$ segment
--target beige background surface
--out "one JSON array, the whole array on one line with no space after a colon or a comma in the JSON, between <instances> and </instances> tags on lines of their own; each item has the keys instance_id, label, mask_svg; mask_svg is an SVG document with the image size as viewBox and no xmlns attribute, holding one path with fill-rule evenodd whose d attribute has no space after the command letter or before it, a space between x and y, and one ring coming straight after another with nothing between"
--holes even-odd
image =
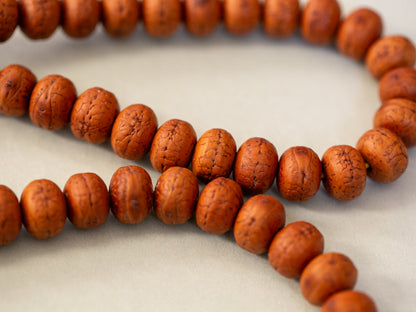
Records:
<instances>
[{"instance_id":1,"label":"beige background surface","mask_svg":"<svg viewBox=\"0 0 416 312\"><path fill-rule=\"evenodd\" d=\"M363 132L372 127L372 118L379 105L376 83L361 64L340 56L333 48L309 46L297 36L281 41L268 38L259 30L244 38L232 38L221 28L206 40L190 37L182 28L169 40L155 40L145 35L141 27L129 39L117 41L106 38L100 27L90 39L79 41L68 39L59 30L49 41L30 42L18 31L7 43L0 45L0 66L17 63L28 66L39 78L55 72L72 79L79 93L93 86L100 86L115 93L122 108L133 103L144 103L153 108L161 124L172 117L190 121L199 136L209 128L222 127L233 133L238 145L253 136L265 137L275 144L280 155L290 146L305 145L313 148L320 156L332 145L343 144L354 145ZM104 226L90 231L77 230L68 222L61 236L45 241L36 241L23 230L15 243L0 249L0 311L319 311L302 299L297 282L280 277L269 265L266 256L254 256L240 249L229 234L220 237L206 234L199 230L193 221L181 226L166 226L151 215L139 226L124 226L110 217ZM306 220L317 226L326 238L326 251L344 252L354 261L359 270L357 289L365 291L375 298L380 311L414 312L416 280L415 252L416 150L411 148L409 168L400 180L390 185L381 185L370 181L361 197L350 203L341 203L329 198L322 189L313 200L303 204L283 202L287 212L287 221ZM94 171L108 183L113 173L118 167L132 163L115 156L109 144L93 146L75 139L68 129L53 133L36 128L28 118L11 118L0 116L0 183L8 185L19 195L32 179L49 178L62 187L73 173ZM416 42L415 14L416 1L341 0L344 13L365 4L375 8L384 18L386 34L405 34ZM149 171L155 184L158 176L146 160L137 163ZM275 186L267 193L278 196Z\"/></svg>"}]
</instances>

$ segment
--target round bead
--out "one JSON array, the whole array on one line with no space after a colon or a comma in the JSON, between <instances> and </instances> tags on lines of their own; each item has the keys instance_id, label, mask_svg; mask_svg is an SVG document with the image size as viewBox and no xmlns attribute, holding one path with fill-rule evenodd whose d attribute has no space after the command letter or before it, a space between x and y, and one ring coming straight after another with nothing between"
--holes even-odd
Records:
<instances>
[{"instance_id":1,"label":"round bead","mask_svg":"<svg viewBox=\"0 0 416 312\"><path fill-rule=\"evenodd\" d=\"M76 96L76 89L72 82L66 78L58 75L49 75L40 80L35 86L30 99L29 110L29 114L30 118L35 125L48 130L57 130L63 128L69 121L71 112Z\"/></svg>"},{"instance_id":2,"label":"round bead","mask_svg":"<svg viewBox=\"0 0 416 312\"><path fill-rule=\"evenodd\" d=\"M377 128L368 131L360 138L357 144L357 149L359 150L365 161L369 166L367 173L370 178L381 183L390 183L395 181L403 174L407 167L408 163L408 155L406 147L398 135L385 128Z\"/></svg>"},{"instance_id":3,"label":"round bead","mask_svg":"<svg viewBox=\"0 0 416 312\"><path fill-rule=\"evenodd\" d=\"M75 102L73 108L71 115L70 122L71 129L75 137L84 140L93 144L100 144L104 142L110 137L113 123L119 111L119 105L114 95L110 92L100 88L96 87L87 90L81 94Z\"/></svg>"},{"instance_id":4,"label":"round bead","mask_svg":"<svg viewBox=\"0 0 416 312\"><path fill-rule=\"evenodd\" d=\"M97 175L93 173L83 173L81 174L75 174L68 179L64 188L64 193L66 197L68 206L68 219L77 227L83 229L89 229L97 227L105 223L109 213L110 207L109 193L103 180Z\"/></svg>"},{"instance_id":5,"label":"round bead","mask_svg":"<svg viewBox=\"0 0 416 312\"><path fill-rule=\"evenodd\" d=\"M196 141L196 134L192 126L187 122L173 118L172 120L166 121L157 131L153 139L150 151L150 160L153 168L160 172L163 172L171 167L179 166L180 167L188 167Z\"/></svg>"},{"instance_id":6,"label":"round bead","mask_svg":"<svg viewBox=\"0 0 416 312\"><path fill-rule=\"evenodd\" d=\"M263 193L268 190L273 183L276 173L278 162L278 157L276 149L272 143L262 138L251 138L244 142L239 149L235 159L234 172L234 179L242 188L245 193L250 194L256 194Z\"/></svg>"},{"instance_id":7,"label":"round bead","mask_svg":"<svg viewBox=\"0 0 416 312\"><path fill-rule=\"evenodd\" d=\"M144 220L150 212L152 207L153 195L152 197L153 188L151 179L149 175L143 168L136 166L126 166L118 169L113 175L109 186L111 202L111 210L118 221L127 224L137 224Z\"/></svg>"},{"instance_id":8,"label":"round bead","mask_svg":"<svg viewBox=\"0 0 416 312\"><path fill-rule=\"evenodd\" d=\"M408 38L401 36L389 36L377 40L369 49L366 56L366 65L371 74L377 79L380 79L384 74L393 69L400 67L413 67L416 59L416 51L414 45Z\"/></svg>"},{"instance_id":9,"label":"round bead","mask_svg":"<svg viewBox=\"0 0 416 312\"><path fill-rule=\"evenodd\" d=\"M280 38L287 37L291 35L295 32L297 28L299 23L300 9L298 0L266 0L264 4L264 17L263 26L266 33L271 36Z\"/></svg>"},{"instance_id":10,"label":"round bead","mask_svg":"<svg viewBox=\"0 0 416 312\"><path fill-rule=\"evenodd\" d=\"M356 10L346 17L340 26L337 35L337 47L340 52L354 59L360 60L364 58L367 51L373 42L379 38L382 32L382 21L380 16L372 10L366 8L362 8Z\"/></svg>"},{"instance_id":11,"label":"round bead","mask_svg":"<svg viewBox=\"0 0 416 312\"><path fill-rule=\"evenodd\" d=\"M60 5L58 0L19 0L19 7L20 17L19 19L20 27L27 37L34 39L46 39L52 35L60 23Z\"/></svg>"},{"instance_id":12,"label":"round bead","mask_svg":"<svg viewBox=\"0 0 416 312\"><path fill-rule=\"evenodd\" d=\"M323 183L329 195L338 200L343 201L348 201L356 198L362 193L365 187L367 172L365 163L363 158L358 150L348 145L340 145L329 148L324 154L322 158L323 176L324 174Z\"/></svg>"},{"instance_id":13,"label":"round bead","mask_svg":"<svg viewBox=\"0 0 416 312\"><path fill-rule=\"evenodd\" d=\"M142 4L142 8L144 24L146 30L148 34L154 37L168 37L172 35L177 28L181 20L181 7L180 0L143 0Z\"/></svg>"},{"instance_id":14,"label":"round bead","mask_svg":"<svg viewBox=\"0 0 416 312\"><path fill-rule=\"evenodd\" d=\"M139 18L139 2L136 0L102 0L102 16L104 28L105 30L110 36L118 38L127 36L133 32L138 22Z\"/></svg>"},{"instance_id":15,"label":"round bead","mask_svg":"<svg viewBox=\"0 0 416 312\"><path fill-rule=\"evenodd\" d=\"M62 7L62 27L65 32L69 37L78 38L84 38L89 36L94 31L96 26L100 19L100 6L98 0L63 0Z\"/></svg>"},{"instance_id":16,"label":"round bead","mask_svg":"<svg viewBox=\"0 0 416 312\"><path fill-rule=\"evenodd\" d=\"M356 291L346 290L337 293L333 295L327 300L326 300L321 309L321 312L377 312L376 306L372 299L364 293Z\"/></svg>"},{"instance_id":17,"label":"round bead","mask_svg":"<svg viewBox=\"0 0 416 312\"><path fill-rule=\"evenodd\" d=\"M0 184L0 246L6 245L13 241L18 235L20 231L22 222L20 206L17 198L13 191L6 186Z\"/></svg>"},{"instance_id":18,"label":"round bead","mask_svg":"<svg viewBox=\"0 0 416 312\"><path fill-rule=\"evenodd\" d=\"M244 203L237 216L234 227L234 236L237 244L242 248L254 254L262 254L268 251L271 242L276 233L285 225L285 211L283 205L275 198L268 195L261 194L252 197Z\"/></svg>"},{"instance_id":19,"label":"round bead","mask_svg":"<svg viewBox=\"0 0 416 312\"><path fill-rule=\"evenodd\" d=\"M231 230L238 212L244 201L242 190L238 183L228 178L220 177L207 184L202 191L198 200L196 208L196 221L198 226L204 231L213 234L221 235Z\"/></svg>"},{"instance_id":20,"label":"round bead","mask_svg":"<svg viewBox=\"0 0 416 312\"><path fill-rule=\"evenodd\" d=\"M3 42L9 39L12 35L18 24L19 17L18 10L18 5L16 0L0 0L0 42Z\"/></svg>"},{"instance_id":21,"label":"round bead","mask_svg":"<svg viewBox=\"0 0 416 312\"><path fill-rule=\"evenodd\" d=\"M31 93L36 83L36 78L30 70L25 67L18 65L9 65L0 72L0 113L9 116L13 116L15 117L24 115L27 112Z\"/></svg>"},{"instance_id":22,"label":"round bead","mask_svg":"<svg viewBox=\"0 0 416 312\"><path fill-rule=\"evenodd\" d=\"M305 7L302 13L301 20L301 32L304 39L311 43L324 45L325 44L329 44L334 38L340 19L340 8L338 2L335 0L310 0Z\"/></svg>"},{"instance_id":23,"label":"round bead","mask_svg":"<svg viewBox=\"0 0 416 312\"><path fill-rule=\"evenodd\" d=\"M397 134L408 148L416 145L416 102L404 99L392 99L385 102L376 113L374 119L374 127L377 128L383 127L388 129Z\"/></svg>"},{"instance_id":24,"label":"round bead","mask_svg":"<svg viewBox=\"0 0 416 312\"><path fill-rule=\"evenodd\" d=\"M298 221L288 225L279 231L273 239L269 249L268 257L271 265L277 272L287 278L299 278L306 265L314 258L322 253L324 249L324 238L318 229L311 224L303 221Z\"/></svg>"},{"instance_id":25,"label":"round bead","mask_svg":"<svg viewBox=\"0 0 416 312\"><path fill-rule=\"evenodd\" d=\"M123 109L117 117L112 128L111 137L111 142L114 152L120 157L132 160L136 160L145 156L149 151L155 133L157 128L157 119L152 109L142 104L134 104Z\"/></svg>"},{"instance_id":26,"label":"round bead","mask_svg":"<svg viewBox=\"0 0 416 312\"><path fill-rule=\"evenodd\" d=\"M228 177L231 172L236 152L236 145L233 136L225 130L221 129L212 129L207 131L201 136L196 145L192 160L192 171L201 181L208 182L219 177Z\"/></svg>"},{"instance_id":27,"label":"round bead","mask_svg":"<svg viewBox=\"0 0 416 312\"><path fill-rule=\"evenodd\" d=\"M159 219L166 224L182 224L188 221L193 215L199 191L198 183L196 178L189 169L178 167L172 167L162 173L157 182L154 193L154 211Z\"/></svg>"},{"instance_id":28,"label":"round bead","mask_svg":"<svg viewBox=\"0 0 416 312\"><path fill-rule=\"evenodd\" d=\"M411 100L416 102L416 70L410 67L399 67L401 68L394 69L388 72L380 79L379 86L379 93L381 101L384 102L390 99L397 98L402 98Z\"/></svg>"},{"instance_id":29,"label":"round bead","mask_svg":"<svg viewBox=\"0 0 416 312\"><path fill-rule=\"evenodd\" d=\"M327 253L318 256L312 260L305 268L301 275L300 282L300 286L303 296L312 304L320 306L332 295L340 291L352 289L355 285L358 274L357 270L352 261L345 255L337 253Z\"/></svg>"},{"instance_id":30,"label":"round bead","mask_svg":"<svg viewBox=\"0 0 416 312\"><path fill-rule=\"evenodd\" d=\"M203 1L197 0L185 0L185 15L186 19L185 24L188 31L192 34L198 36L206 36L212 33L216 27L219 21L220 17L220 4L218 0L207 0Z\"/></svg>"},{"instance_id":31,"label":"round bead","mask_svg":"<svg viewBox=\"0 0 416 312\"><path fill-rule=\"evenodd\" d=\"M59 234L64 227L67 216L67 209L64 195L59 187L53 182L49 180L42 179L33 181L25 187L22 193L21 200L23 223L29 234L38 239L45 239L53 237Z\"/></svg>"},{"instance_id":32,"label":"round bead","mask_svg":"<svg viewBox=\"0 0 416 312\"><path fill-rule=\"evenodd\" d=\"M312 149L301 146L292 147L283 153L280 159L277 180L277 186L282 197L290 201L306 201L312 198L316 194L320 187L322 171L321 162L317 154Z\"/></svg>"},{"instance_id":33,"label":"round bead","mask_svg":"<svg viewBox=\"0 0 416 312\"><path fill-rule=\"evenodd\" d=\"M253 30L258 23L260 16L260 6L258 0L224 0L224 21L226 29L233 35L243 35L247 34Z\"/></svg>"}]
</instances>

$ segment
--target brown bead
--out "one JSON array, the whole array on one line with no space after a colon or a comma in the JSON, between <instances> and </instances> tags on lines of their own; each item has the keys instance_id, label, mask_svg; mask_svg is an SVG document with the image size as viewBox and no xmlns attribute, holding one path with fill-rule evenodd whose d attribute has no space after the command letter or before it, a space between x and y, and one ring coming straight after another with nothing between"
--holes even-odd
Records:
<instances>
[{"instance_id":1,"label":"brown bead","mask_svg":"<svg viewBox=\"0 0 416 312\"><path fill-rule=\"evenodd\" d=\"M311 261L305 268L301 275L300 282L300 286L303 296L312 304L320 306L332 295L340 291L352 289L355 285L358 274L357 270L352 261L345 255L337 253L327 253L318 256Z\"/></svg>"},{"instance_id":2,"label":"brown bead","mask_svg":"<svg viewBox=\"0 0 416 312\"><path fill-rule=\"evenodd\" d=\"M377 79L380 79L384 74L393 69L400 67L413 67L416 59L416 51L414 45L408 38L401 36L387 36L389 37L384 37L376 41L369 49L366 56L366 65L371 74Z\"/></svg>"},{"instance_id":3,"label":"brown bead","mask_svg":"<svg viewBox=\"0 0 416 312\"><path fill-rule=\"evenodd\" d=\"M64 195L59 187L53 182L49 180L42 179L33 181L26 186L22 193L21 200L23 223L29 234L38 239L45 239L53 237L59 234L64 227L67 216L67 209Z\"/></svg>"},{"instance_id":4,"label":"brown bead","mask_svg":"<svg viewBox=\"0 0 416 312\"><path fill-rule=\"evenodd\" d=\"M285 224L285 211L283 205L275 198L268 195L261 194L252 197L242 206L235 221L234 230L234 236L237 244L242 248L254 254L262 254L268 251L269 247L274 236Z\"/></svg>"},{"instance_id":5,"label":"brown bead","mask_svg":"<svg viewBox=\"0 0 416 312\"><path fill-rule=\"evenodd\" d=\"M148 34L154 37L169 37L174 33L178 26L181 20L181 7L180 0L142 0L142 8L144 24L146 30Z\"/></svg>"},{"instance_id":6,"label":"brown bead","mask_svg":"<svg viewBox=\"0 0 416 312\"><path fill-rule=\"evenodd\" d=\"M196 221L199 227L204 231L213 234L221 235L231 230L238 212L244 201L243 194L240 186L234 181L228 178L220 177L207 184L202 191L198 200L196 208Z\"/></svg>"},{"instance_id":7,"label":"brown bead","mask_svg":"<svg viewBox=\"0 0 416 312\"><path fill-rule=\"evenodd\" d=\"M58 75L49 75L40 80L35 86L30 99L29 110L29 115L32 121L35 125L48 130L57 130L62 128L69 123L70 116L73 105L76 98L76 89L72 82L66 78Z\"/></svg>"},{"instance_id":8,"label":"brown bead","mask_svg":"<svg viewBox=\"0 0 416 312\"><path fill-rule=\"evenodd\" d=\"M340 19L340 8L338 2L335 0L310 0L305 7L302 13L301 20L301 32L304 39L311 43L323 45L331 43L334 38Z\"/></svg>"},{"instance_id":9,"label":"brown bead","mask_svg":"<svg viewBox=\"0 0 416 312\"><path fill-rule=\"evenodd\" d=\"M322 171L321 162L318 155L311 149L303 146L299 146L295 147L292 147L283 153L280 159L277 178L277 186L280 193L284 198L290 201L306 201L312 198L316 194L320 187Z\"/></svg>"},{"instance_id":10,"label":"brown bead","mask_svg":"<svg viewBox=\"0 0 416 312\"><path fill-rule=\"evenodd\" d=\"M154 211L159 219L166 224L182 224L188 221L193 215L199 191L198 183L196 178L189 169L178 167L172 167L162 173L157 182L154 193Z\"/></svg>"},{"instance_id":11,"label":"brown bead","mask_svg":"<svg viewBox=\"0 0 416 312\"><path fill-rule=\"evenodd\" d=\"M109 194L106 186L103 180L97 175L93 173L85 173L81 174L75 174L68 179L64 188L64 193L67 199L68 211L68 218L73 224L75 226L82 229L89 229L97 227L105 223L109 213L110 207L110 203Z\"/></svg>"},{"instance_id":12,"label":"brown bead","mask_svg":"<svg viewBox=\"0 0 416 312\"><path fill-rule=\"evenodd\" d=\"M356 291L346 290L337 293L333 295L327 300L326 300L321 309L321 312L377 312L376 306L372 299L364 293Z\"/></svg>"},{"instance_id":13,"label":"brown bead","mask_svg":"<svg viewBox=\"0 0 416 312\"><path fill-rule=\"evenodd\" d=\"M401 141L400 137L391 131L385 128L377 128L368 131L360 138L357 144L357 148L362 155L365 161L369 166L367 173L370 178L381 183L390 183L395 181L403 174L407 167L408 163L408 154L405 144Z\"/></svg>"},{"instance_id":14,"label":"brown bead","mask_svg":"<svg viewBox=\"0 0 416 312\"><path fill-rule=\"evenodd\" d=\"M280 38L287 37L293 34L296 30L298 26L299 22L300 13L299 2L298 0L266 0L264 4L264 22L263 26L266 33L271 36Z\"/></svg>"},{"instance_id":15,"label":"brown bead","mask_svg":"<svg viewBox=\"0 0 416 312\"><path fill-rule=\"evenodd\" d=\"M13 191L6 186L0 184L0 247L8 244L15 240L18 235L20 231L22 222L20 206L17 198Z\"/></svg>"},{"instance_id":16,"label":"brown bead","mask_svg":"<svg viewBox=\"0 0 416 312\"><path fill-rule=\"evenodd\" d=\"M226 29L233 35L244 35L250 33L255 27L258 23L260 18L260 6L258 0L224 0L224 21Z\"/></svg>"},{"instance_id":17,"label":"brown bead","mask_svg":"<svg viewBox=\"0 0 416 312\"><path fill-rule=\"evenodd\" d=\"M143 168L136 166L126 166L118 169L113 175L109 186L111 202L111 209L116 219L125 224L137 224L144 220L151 211L153 198L153 188L151 179L149 175Z\"/></svg>"},{"instance_id":18,"label":"brown bead","mask_svg":"<svg viewBox=\"0 0 416 312\"><path fill-rule=\"evenodd\" d=\"M231 172L236 152L236 145L232 135L225 130L221 129L212 129L207 131L201 136L196 145L192 160L192 171L201 181L208 182L219 177L228 177Z\"/></svg>"},{"instance_id":19,"label":"brown bead","mask_svg":"<svg viewBox=\"0 0 416 312\"><path fill-rule=\"evenodd\" d=\"M299 221L290 224L283 228L275 235L269 248L268 258L271 265L277 272L287 278L299 278L303 270L311 260L322 253L324 249L324 238L318 229L311 224L303 221Z\"/></svg>"},{"instance_id":20,"label":"brown bead","mask_svg":"<svg viewBox=\"0 0 416 312\"><path fill-rule=\"evenodd\" d=\"M110 36L118 38L127 36L133 32L139 20L139 2L136 0L102 0L102 14L104 29Z\"/></svg>"},{"instance_id":21,"label":"brown bead","mask_svg":"<svg viewBox=\"0 0 416 312\"><path fill-rule=\"evenodd\" d=\"M9 39L13 34L18 24L19 17L18 10L18 5L16 0L0 0L0 42L3 42Z\"/></svg>"},{"instance_id":22,"label":"brown bead","mask_svg":"<svg viewBox=\"0 0 416 312\"><path fill-rule=\"evenodd\" d=\"M354 59L360 60L364 58L367 51L373 42L379 38L382 32L383 27L381 18L377 13L370 9L362 8L354 11L344 19L340 26L337 35L337 47L340 52Z\"/></svg>"},{"instance_id":23,"label":"brown bead","mask_svg":"<svg viewBox=\"0 0 416 312\"><path fill-rule=\"evenodd\" d=\"M197 0L185 0L185 24L188 31L192 34L198 36L206 36L212 33L216 27L219 21L220 17L220 5L218 0L207 0L203 1Z\"/></svg>"},{"instance_id":24,"label":"brown bead","mask_svg":"<svg viewBox=\"0 0 416 312\"><path fill-rule=\"evenodd\" d=\"M62 7L62 27L65 32L69 37L78 38L83 38L87 37L92 34L96 26L100 19L100 6L98 0L63 0Z\"/></svg>"},{"instance_id":25,"label":"brown bead","mask_svg":"<svg viewBox=\"0 0 416 312\"><path fill-rule=\"evenodd\" d=\"M0 72L0 113L4 115L16 117L24 115L28 109L31 93L36 83L36 78L30 70L25 67L18 65L9 65Z\"/></svg>"},{"instance_id":26,"label":"brown bead","mask_svg":"<svg viewBox=\"0 0 416 312\"><path fill-rule=\"evenodd\" d=\"M338 145L330 148L325 152L322 158L323 177L323 184L329 195L338 200L343 201L353 200L361 194L365 188L367 172L365 163L363 158L358 150L348 145Z\"/></svg>"},{"instance_id":27,"label":"brown bead","mask_svg":"<svg viewBox=\"0 0 416 312\"><path fill-rule=\"evenodd\" d=\"M416 102L404 99L392 99L385 102L383 106L376 112L374 119L374 127L378 128L382 127L390 130L399 136L407 147L411 147L416 145Z\"/></svg>"},{"instance_id":28,"label":"brown bead","mask_svg":"<svg viewBox=\"0 0 416 312\"><path fill-rule=\"evenodd\" d=\"M390 99L397 98L402 98L411 100L416 102L416 70L410 67L401 67L392 70L388 72L380 79L379 86L379 93L381 101L384 102Z\"/></svg>"},{"instance_id":29,"label":"brown bead","mask_svg":"<svg viewBox=\"0 0 416 312\"><path fill-rule=\"evenodd\" d=\"M258 194L263 193L269 189L275 179L278 162L278 157L276 149L272 143L262 138L251 138L244 142L239 149L236 156L234 167L234 179L243 189L244 193L251 194Z\"/></svg>"},{"instance_id":30,"label":"brown bead","mask_svg":"<svg viewBox=\"0 0 416 312\"><path fill-rule=\"evenodd\" d=\"M112 128L111 137L111 142L114 152L120 157L132 160L136 160L145 156L149 151L155 133L157 128L157 119L152 109L142 104L134 104L123 109L117 117Z\"/></svg>"},{"instance_id":31,"label":"brown bead","mask_svg":"<svg viewBox=\"0 0 416 312\"><path fill-rule=\"evenodd\" d=\"M171 167L177 166L182 167L188 167L196 141L196 134L192 126L187 122L177 119L173 119L164 123L157 131L153 139L150 151L150 160L154 169L160 172L163 172Z\"/></svg>"},{"instance_id":32,"label":"brown bead","mask_svg":"<svg viewBox=\"0 0 416 312\"><path fill-rule=\"evenodd\" d=\"M93 144L101 144L110 138L113 123L119 112L119 105L117 100L113 93L97 87L86 90L86 91L81 94L75 102L73 108L71 115L70 122L71 129L75 137L86 141Z\"/></svg>"},{"instance_id":33,"label":"brown bead","mask_svg":"<svg viewBox=\"0 0 416 312\"><path fill-rule=\"evenodd\" d=\"M19 23L22 30L26 36L32 39L45 39L51 36L59 25L60 23L60 5L58 0L20 0L19 5L20 19Z\"/></svg>"}]
</instances>

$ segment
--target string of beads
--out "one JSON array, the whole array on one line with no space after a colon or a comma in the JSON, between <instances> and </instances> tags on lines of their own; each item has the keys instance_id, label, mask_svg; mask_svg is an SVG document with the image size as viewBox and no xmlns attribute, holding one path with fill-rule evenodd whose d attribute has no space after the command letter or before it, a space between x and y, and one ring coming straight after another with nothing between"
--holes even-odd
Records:
<instances>
[{"instance_id":1,"label":"string of beads","mask_svg":"<svg viewBox=\"0 0 416 312\"><path fill-rule=\"evenodd\" d=\"M39 239L49 238L61 233L67 218L78 228L89 229L103 224L111 211L120 222L134 224L141 222L153 208L157 217L166 224L180 224L188 221L194 214L199 227L208 233L223 234L232 229L237 245L254 254L268 253L271 265L286 278L299 278L303 295L311 304L322 305L322 311L376 311L375 303L366 294L352 290L357 280L357 269L348 257L339 253L324 253L324 238L317 228L303 220L285 226L285 210L276 198L264 194L275 181L281 196L290 201L307 201L315 195L322 181L329 195L338 200L347 201L357 197L364 191L367 176L378 182L387 183L395 181L404 173L408 162L407 148L416 145L416 73L414 69L416 50L410 40L402 36L381 37L382 21L378 14L367 8L355 10L341 22L339 4L334 0L312 0L301 10L297 0L267 0L263 3L253 0L200 1L196 0L144 0L140 2L133 0L43 0L0 0L0 42L9 39L17 26L31 39L48 39L60 24L68 37L83 38L91 34L100 20L109 36L123 37L132 33L141 17L148 35L159 37L172 36L182 18L189 32L197 36L207 36L223 20L227 30L234 35L248 34L261 20L266 34L283 38L294 33L299 25L303 38L314 44L330 44L336 36L338 50L349 57L365 61L369 71L376 79L380 79L379 90L382 105L374 116L374 128L368 131L359 139L356 147L341 145L330 147L320 159L312 149L301 146L289 148L279 159L275 146L265 138L250 138L238 150L231 134L223 129L210 129L198 139L192 125L183 120L171 119L159 127L152 108L142 104L130 105L120 112L115 94L98 87L88 89L78 96L74 84L67 78L57 75L49 75L38 81L29 69L20 65L8 65L0 73L0 114L17 117L28 113L34 125L53 131L70 124L71 132L78 138L97 145L109 140L117 156L132 160L142 159L149 151L152 166L161 173L154 190L150 177L145 170L137 166L121 167L113 174L108 191L103 179L92 173L76 174L69 178L63 192L50 180L35 180L25 187L20 202L7 186L0 186L0 245L6 245L16 238L23 223L28 233ZM199 195L198 180L207 184ZM254 196L244 203L243 194ZM234 180L228 179L232 171ZM192 170L187 169L190 162Z\"/></svg>"}]
</instances>

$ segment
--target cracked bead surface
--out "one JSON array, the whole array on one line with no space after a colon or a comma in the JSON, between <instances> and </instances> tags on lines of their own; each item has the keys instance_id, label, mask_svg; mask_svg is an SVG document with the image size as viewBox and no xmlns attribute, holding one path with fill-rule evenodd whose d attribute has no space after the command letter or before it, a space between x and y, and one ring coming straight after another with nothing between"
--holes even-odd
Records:
<instances>
[{"instance_id":1,"label":"cracked bead surface","mask_svg":"<svg viewBox=\"0 0 416 312\"><path fill-rule=\"evenodd\" d=\"M252 31L259 22L260 14L260 6L258 0L224 0L224 23L226 28L229 33L236 35L243 35L247 34Z\"/></svg>"},{"instance_id":2,"label":"cracked bead surface","mask_svg":"<svg viewBox=\"0 0 416 312\"><path fill-rule=\"evenodd\" d=\"M283 205L274 197L267 195L261 194L252 197L244 203L237 216L234 227L234 236L237 244L242 248L254 254L261 254L267 252L271 242L276 233L285 225L285 211Z\"/></svg>"},{"instance_id":3,"label":"cracked bead surface","mask_svg":"<svg viewBox=\"0 0 416 312\"><path fill-rule=\"evenodd\" d=\"M18 4L16 0L0 0L0 42L7 41L13 34L18 24L19 18Z\"/></svg>"},{"instance_id":4,"label":"cracked bead surface","mask_svg":"<svg viewBox=\"0 0 416 312\"><path fill-rule=\"evenodd\" d=\"M330 148L325 152L322 158L323 177L323 184L329 195L338 200L343 201L348 201L356 198L363 192L365 187L367 174L366 167L363 157L357 149L347 145L338 145Z\"/></svg>"},{"instance_id":5,"label":"cracked bead surface","mask_svg":"<svg viewBox=\"0 0 416 312\"><path fill-rule=\"evenodd\" d=\"M96 0L63 0L62 5L62 27L64 31L69 37L78 38L83 38L87 37L93 33L100 18L100 3Z\"/></svg>"},{"instance_id":6,"label":"cracked bead surface","mask_svg":"<svg viewBox=\"0 0 416 312\"><path fill-rule=\"evenodd\" d=\"M271 36L276 37L286 37L292 35L296 30L299 24L300 11L299 0L266 0L264 4L264 22L263 26L266 33Z\"/></svg>"},{"instance_id":7,"label":"cracked bead surface","mask_svg":"<svg viewBox=\"0 0 416 312\"><path fill-rule=\"evenodd\" d=\"M104 28L107 33L111 36L116 38L125 37L132 33L135 29L137 25L139 18L139 2L136 0L102 0L102 19Z\"/></svg>"},{"instance_id":8,"label":"cracked bead surface","mask_svg":"<svg viewBox=\"0 0 416 312\"><path fill-rule=\"evenodd\" d=\"M149 152L152 141L157 128L157 119L152 109L145 105L141 104L134 104L123 109L117 117L113 125L111 135L111 144L114 151L117 155L123 158L133 160L141 159Z\"/></svg>"},{"instance_id":9,"label":"cracked bead surface","mask_svg":"<svg viewBox=\"0 0 416 312\"><path fill-rule=\"evenodd\" d=\"M49 180L42 179L33 181L26 186L22 193L21 200L23 223L29 234L38 239L45 239L53 237L59 234L62 230L66 222L67 214L67 208L64 195L59 187L53 182Z\"/></svg>"},{"instance_id":10,"label":"cracked bead surface","mask_svg":"<svg viewBox=\"0 0 416 312\"><path fill-rule=\"evenodd\" d=\"M176 30L181 20L181 12L182 8L179 0L142 0L142 10L144 25L146 32L150 35L154 37L167 37L172 35Z\"/></svg>"},{"instance_id":11,"label":"cracked bead surface","mask_svg":"<svg viewBox=\"0 0 416 312\"><path fill-rule=\"evenodd\" d=\"M216 129L207 130L200 138L196 144L192 160L192 171L201 181L208 182L219 177L227 177L230 175L236 154L236 145L234 139L230 133L223 129Z\"/></svg>"},{"instance_id":12,"label":"cracked bead surface","mask_svg":"<svg viewBox=\"0 0 416 312\"><path fill-rule=\"evenodd\" d=\"M6 245L10 243L16 239L21 229L22 222L21 211L18 199L12 190L5 186L0 184L0 246Z\"/></svg>"},{"instance_id":13,"label":"cracked bead surface","mask_svg":"<svg viewBox=\"0 0 416 312\"><path fill-rule=\"evenodd\" d=\"M196 208L196 221L198 226L204 231L213 234L223 234L231 230L238 212L244 201L242 190L238 183L228 178L220 177L207 184L202 191L198 200Z\"/></svg>"},{"instance_id":14,"label":"cracked bead surface","mask_svg":"<svg viewBox=\"0 0 416 312\"><path fill-rule=\"evenodd\" d=\"M398 98L402 98L410 100L416 102L416 70L411 67L402 67L395 69L388 72L380 79L379 86L379 94L380 98L383 103L390 99Z\"/></svg>"},{"instance_id":15,"label":"cracked bead surface","mask_svg":"<svg viewBox=\"0 0 416 312\"><path fill-rule=\"evenodd\" d=\"M185 24L188 31L192 34L198 36L206 36L212 33L215 29L219 22L220 18L220 4L218 0L207 0L203 1L197 0L185 0L184 5L184 10L186 19Z\"/></svg>"},{"instance_id":16,"label":"cracked bead surface","mask_svg":"<svg viewBox=\"0 0 416 312\"><path fill-rule=\"evenodd\" d=\"M194 128L188 122L177 119L173 119L165 122L157 131L153 139L150 151L150 160L154 169L160 172L163 172L168 169L175 166L182 167L188 167L196 141L196 134Z\"/></svg>"}]
</instances>

